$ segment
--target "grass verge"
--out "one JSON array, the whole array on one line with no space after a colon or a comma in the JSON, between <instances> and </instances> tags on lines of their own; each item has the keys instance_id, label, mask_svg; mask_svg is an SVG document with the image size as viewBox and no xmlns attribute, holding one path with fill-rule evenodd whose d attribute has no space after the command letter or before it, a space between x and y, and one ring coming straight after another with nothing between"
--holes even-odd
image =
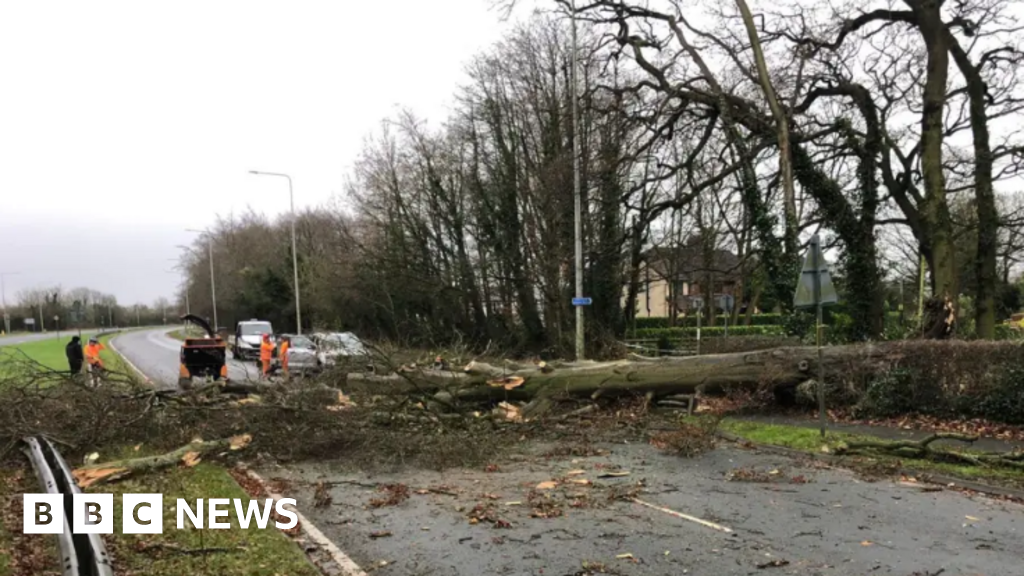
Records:
<instances>
[{"instance_id":1,"label":"grass verge","mask_svg":"<svg viewBox=\"0 0 1024 576\"><path fill-rule=\"evenodd\" d=\"M168 332L168 336L178 340L183 341L187 338L203 337L204 334L202 330L194 327L192 328L184 328Z\"/></svg>"},{"instance_id":2,"label":"grass verge","mask_svg":"<svg viewBox=\"0 0 1024 576\"><path fill-rule=\"evenodd\" d=\"M975 466L950 462L939 462L923 459L901 458L880 456L846 456L843 461L854 469L904 468L926 473L941 473L966 479L1024 488L1024 471L1010 469ZM720 429L755 443L783 447L810 453L820 453L823 443L819 431L811 428L743 421L726 418L719 423ZM833 446L841 442L872 440L885 440L880 438L840 432L828 432L824 443Z\"/></svg>"},{"instance_id":3,"label":"grass verge","mask_svg":"<svg viewBox=\"0 0 1024 576\"><path fill-rule=\"evenodd\" d=\"M72 335L77 335L77 332L67 332L65 336L49 338L20 344L3 346L2 351L8 359L27 358L51 370L58 371L68 371L68 364L65 349ZM112 367L123 366L121 358L115 353L109 349L109 341L117 333L112 333L99 336L99 341L108 347L108 348L101 352L101 359ZM83 346L87 341L88 337L83 337Z\"/></svg>"},{"instance_id":4,"label":"grass verge","mask_svg":"<svg viewBox=\"0 0 1024 576\"><path fill-rule=\"evenodd\" d=\"M301 550L271 522L266 529L241 529L233 511L228 517L232 528L220 530L195 529L186 517L183 530L177 529L176 500L183 497L194 508L197 498L240 498L247 508L250 499L223 467L201 463L191 468L181 467L122 481L109 485L96 487L95 492L114 494L115 518L122 518L121 495L125 493L163 493L163 534L144 535L115 533L107 537L108 548L115 560L119 572L129 574L144 573L148 576L178 576L184 574L216 574L220 576L273 576L283 574L298 576L319 576L319 571L314 568Z\"/></svg>"}]
</instances>

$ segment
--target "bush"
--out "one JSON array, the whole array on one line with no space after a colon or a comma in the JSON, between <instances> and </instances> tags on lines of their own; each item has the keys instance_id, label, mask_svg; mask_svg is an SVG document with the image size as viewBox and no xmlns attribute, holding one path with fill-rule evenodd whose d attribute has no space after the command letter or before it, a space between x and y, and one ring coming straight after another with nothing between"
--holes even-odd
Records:
<instances>
[{"instance_id":1,"label":"bush","mask_svg":"<svg viewBox=\"0 0 1024 576\"><path fill-rule=\"evenodd\" d=\"M662 329L669 328L669 319L665 317L655 317L651 318L636 318L636 331L652 329ZM751 315L751 326L774 325L778 325L782 324L783 318L783 314L773 313L763 313ZM677 317L674 327L678 328L683 327L696 327L696 316ZM741 314L736 325L741 326L745 324L746 319L745 315ZM721 323L721 316L717 322Z\"/></svg>"},{"instance_id":2,"label":"bush","mask_svg":"<svg viewBox=\"0 0 1024 576\"><path fill-rule=\"evenodd\" d=\"M850 366L831 376L860 399L855 410L864 417L890 417L905 414L920 414L941 417L967 418L982 417L1003 422L1024 423L1024 347L1018 342L968 341L957 340L941 341L918 340L891 344L886 353L869 364L862 360L852 361Z\"/></svg>"},{"instance_id":3,"label":"bush","mask_svg":"<svg viewBox=\"0 0 1024 576\"><path fill-rule=\"evenodd\" d=\"M990 419L1015 424L1024 424L1024 365L1011 366L1000 372L996 378L993 386L983 394L977 403L977 415Z\"/></svg>"},{"instance_id":4,"label":"bush","mask_svg":"<svg viewBox=\"0 0 1024 576\"><path fill-rule=\"evenodd\" d=\"M636 331L635 338L642 339L658 339L664 337L674 339L692 339L697 337L697 327L676 327L672 328L642 329ZM785 336L785 330L780 326L771 325L759 326L728 326L728 336ZM702 338L724 337L727 329L721 325L713 327L701 327L701 334Z\"/></svg>"},{"instance_id":5,"label":"bush","mask_svg":"<svg viewBox=\"0 0 1024 576\"><path fill-rule=\"evenodd\" d=\"M995 327L995 340L1024 340L1024 330L1017 328L1013 328L1006 324L997 324Z\"/></svg>"},{"instance_id":6,"label":"bush","mask_svg":"<svg viewBox=\"0 0 1024 576\"><path fill-rule=\"evenodd\" d=\"M891 417L914 412L920 407L916 404L915 383L921 380L914 370L903 368L896 368L885 373L872 380L857 407L857 412L868 416L883 417Z\"/></svg>"}]
</instances>

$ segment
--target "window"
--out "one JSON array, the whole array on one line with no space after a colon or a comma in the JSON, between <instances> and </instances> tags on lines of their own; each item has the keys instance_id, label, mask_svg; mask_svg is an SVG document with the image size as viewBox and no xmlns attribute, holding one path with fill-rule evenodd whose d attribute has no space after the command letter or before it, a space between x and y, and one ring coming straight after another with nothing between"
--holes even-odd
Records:
<instances>
[{"instance_id":1,"label":"window","mask_svg":"<svg viewBox=\"0 0 1024 576\"><path fill-rule=\"evenodd\" d=\"M258 322L256 323L245 323L240 326L240 331L242 336L249 336L267 334L272 334L273 332L270 322Z\"/></svg>"}]
</instances>

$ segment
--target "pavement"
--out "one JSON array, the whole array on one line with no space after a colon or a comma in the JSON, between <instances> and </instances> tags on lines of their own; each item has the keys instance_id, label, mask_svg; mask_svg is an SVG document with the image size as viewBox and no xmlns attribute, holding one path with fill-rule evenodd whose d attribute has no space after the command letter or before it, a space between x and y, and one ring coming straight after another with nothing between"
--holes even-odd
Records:
<instances>
[{"instance_id":1,"label":"pavement","mask_svg":"<svg viewBox=\"0 0 1024 576\"><path fill-rule=\"evenodd\" d=\"M298 508L363 569L390 575L578 575L600 573L640 576L787 574L801 576L923 575L939 573L950 576L1019 574L1024 550L1024 505L949 490L925 491L921 485L891 481L866 482L851 472L726 445L693 460L671 456L644 444L604 445L611 453L588 457L543 457L539 448L530 456L500 460L496 473L479 469L438 472L408 469L372 475L345 469L343 462L303 464L260 470L261 476L277 483L285 496L297 498ZM644 486L637 497L646 502L728 527L729 534L628 500L608 500L614 484L624 491L642 480ZM376 506L370 500L386 498L378 484L406 484L410 497L396 505ZM479 505L492 508L492 516L508 523L507 528L470 520ZM727 480L736 470L757 470L775 481L747 482ZM539 518L537 502L556 503L562 516ZM313 504L317 482L329 487L330 505ZM599 474L614 469L627 470L628 476L600 479ZM538 490L538 483L561 479L554 490ZM584 571L585 563L604 568Z\"/></svg>"},{"instance_id":2,"label":"pavement","mask_svg":"<svg viewBox=\"0 0 1024 576\"><path fill-rule=\"evenodd\" d=\"M117 351L147 377L151 380L155 387L164 390L177 388L181 341L171 338L168 333L181 327L162 327L155 329L150 329L127 332L114 337L112 342ZM242 362L231 359L229 351L228 368L228 378L234 380L257 379L259 371L254 362Z\"/></svg>"},{"instance_id":3,"label":"pavement","mask_svg":"<svg viewBox=\"0 0 1024 576\"><path fill-rule=\"evenodd\" d=\"M919 441L933 434L932 430L907 429L881 425L857 424L828 422L828 430L876 437L888 440L906 440ZM936 440L934 446L961 448L968 446L974 450L989 452L1012 452L1016 450L1024 450L1024 442L1013 440L1007 440L989 437L980 437L977 441L967 444L954 440ZM817 419L797 416L744 415L732 417L738 420L767 424L794 426L817 429L820 425Z\"/></svg>"}]
</instances>

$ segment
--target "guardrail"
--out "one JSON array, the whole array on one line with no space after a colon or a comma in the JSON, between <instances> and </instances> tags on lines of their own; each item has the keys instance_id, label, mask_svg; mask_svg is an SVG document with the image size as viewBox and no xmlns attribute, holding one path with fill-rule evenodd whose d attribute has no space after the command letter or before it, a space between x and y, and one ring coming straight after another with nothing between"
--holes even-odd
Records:
<instances>
[{"instance_id":1,"label":"guardrail","mask_svg":"<svg viewBox=\"0 0 1024 576\"><path fill-rule=\"evenodd\" d=\"M99 534L73 534L70 528L74 512L72 504L73 495L81 492L71 472L70 468L50 441L43 436L24 438L24 450L44 490L51 494L62 494L64 498L64 532L57 535L63 576L113 576L113 572L105 546Z\"/></svg>"}]
</instances>

